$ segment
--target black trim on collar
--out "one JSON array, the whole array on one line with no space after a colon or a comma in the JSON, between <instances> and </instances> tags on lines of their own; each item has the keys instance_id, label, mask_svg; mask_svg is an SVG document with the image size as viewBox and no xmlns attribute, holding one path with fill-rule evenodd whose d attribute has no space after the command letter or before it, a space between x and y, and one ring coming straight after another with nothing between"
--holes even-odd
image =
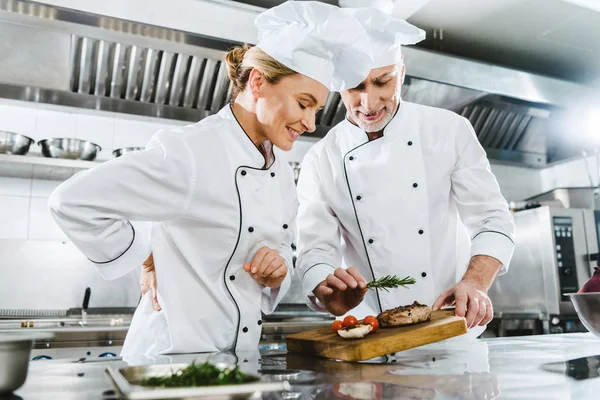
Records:
<instances>
[{"instance_id":1,"label":"black trim on collar","mask_svg":"<svg viewBox=\"0 0 600 400\"><path fill-rule=\"evenodd\" d=\"M274 145L272 145L271 152L273 157L273 161L269 167L268 168L264 168L264 164L265 166L267 161L265 157L260 151L256 145L252 140L244 129L239 121L233 112L232 103L229 103L230 110L233 117L240 128L256 150L257 150L263 159L264 160L263 164L263 168L260 168L260 170L268 170L275 164L276 158L275 152L273 150ZM258 168L254 168L252 169L256 169Z\"/></svg>"},{"instance_id":2,"label":"black trim on collar","mask_svg":"<svg viewBox=\"0 0 600 400\"><path fill-rule=\"evenodd\" d=\"M92 260L88 258L88 260L95 264L101 265L103 264L107 264L115 261L124 255L132 246L135 240L136 233L134 228L130 221L127 221L132 230L132 239L128 247L118 256L111 260L107 261L100 262Z\"/></svg>"}]
</instances>

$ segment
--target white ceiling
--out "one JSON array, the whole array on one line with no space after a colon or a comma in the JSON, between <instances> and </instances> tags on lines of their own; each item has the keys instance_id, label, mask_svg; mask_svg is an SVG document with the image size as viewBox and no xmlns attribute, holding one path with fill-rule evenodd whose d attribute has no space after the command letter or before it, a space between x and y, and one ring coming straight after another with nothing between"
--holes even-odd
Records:
<instances>
[{"instance_id":1,"label":"white ceiling","mask_svg":"<svg viewBox=\"0 0 600 400\"><path fill-rule=\"evenodd\" d=\"M409 17L410 22L427 30L429 39L425 45L451 53L576 81L600 84L600 13L572 3L585 3L581 0L431 0ZM443 41L435 43L432 41L434 29L443 29ZM588 3L597 3L600 11L600 0L587 0ZM398 9L398 3L411 3L411 0L396 0Z\"/></svg>"}]
</instances>

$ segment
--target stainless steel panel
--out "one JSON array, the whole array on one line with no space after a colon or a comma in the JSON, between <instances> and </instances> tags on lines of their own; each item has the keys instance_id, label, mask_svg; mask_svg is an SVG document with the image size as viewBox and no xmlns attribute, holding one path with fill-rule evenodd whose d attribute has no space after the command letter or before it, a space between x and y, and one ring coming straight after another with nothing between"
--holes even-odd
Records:
<instances>
[{"instance_id":1,"label":"stainless steel panel","mask_svg":"<svg viewBox=\"0 0 600 400\"><path fill-rule=\"evenodd\" d=\"M515 241L515 250L508 273L497 278L489 292L496 315L528 315L537 315L545 320L552 315L575 315L574 309L570 301L561 299L559 279L559 269L557 262L553 217L572 217L575 266L580 287L589 278L593 265L588 256L598 251L596 239L594 218L592 210L541 207L539 208L515 213L516 234Z\"/></svg>"},{"instance_id":2,"label":"stainless steel panel","mask_svg":"<svg viewBox=\"0 0 600 400\"><path fill-rule=\"evenodd\" d=\"M210 110L210 103L212 99L212 93L214 88L215 80L215 71L217 67L218 62L212 59L206 59L201 78L199 89L198 104L197 108L201 110Z\"/></svg>"},{"instance_id":3,"label":"stainless steel panel","mask_svg":"<svg viewBox=\"0 0 600 400\"><path fill-rule=\"evenodd\" d=\"M143 78L143 69L145 62L145 54L148 50L133 45L130 50L128 63L125 96L125 100L138 100L141 89Z\"/></svg>"},{"instance_id":4,"label":"stainless steel panel","mask_svg":"<svg viewBox=\"0 0 600 400\"><path fill-rule=\"evenodd\" d=\"M172 70L174 58L174 54L170 52L162 52L162 56L160 57L160 61L157 81L156 88L155 103L161 105L166 104L167 98L171 84Z\"/></svg>"},{"instance_id":5,"label":"stainless steel panel","mask_svg":"<svg viewBox=\"0 0 600 400\"><path fill-rule=\"evenodd\" d=\"M515 129L515 134L510 139L510 140L502 146L509 150L513 150L517 147L519 143L526 131L527 127L532 120L532 116L523 116L519 124Z\"/></svg>"},{"instance_id":6,"label":"stainless steel panel","mask_svg":"<svg viewBox=\"0 0 600 400\"><path fill-rule=\"evenodd\" d=\"M171 107L167 105L161 105L130 101L122 99L79 94L66 91L61 91L47 90L36 88L29 88L21 86L14 86L0 83L0 92L4 98L26 101L50 103L73 107L98 110L102 110L121 113L132 114L163 118L175 119L185 121L196 122L208 116L209 112L205 110L191 109L179 107Z\"/></svg>"},{"instance_id":7,"label":"stainless steel panel","mask_svg":"<svg viewBox=\"0 0 600 400\"><path fill-rule=\"evenodd\" d=\"M218 71L217 75L210 108L212 113L217 113L224 105L226 100L228 89L228 77L227 68L224 62L219 62Z\"/></svg>"},{"instance_id":8,"label":"stainless steel panel","mask_svg":"<svg viewBox=\"0 0 600 400\"><path fill-rule=\"evenodd\" d=\"M525 200L533 202L553 200L557 200L561 202L565 208L574 208L597 209L596 204L596 188L590 187L576 187L572 188L565 188L555 189L551 191L531 197Z\"/></svg>"},{"instance_id":9,"label":"stainless steel panel","mask_svg":"<svg viewBox=\"0 0 600 400\"><path fill-rule=\"evenodd\" d=\"M554 272L557 268L554 253L553 234L550 209L546 207L519 212L514 215L516 227L515 242L515 249L508 273L497 278L490 289L489 294L493 304L495 313L500 316L504 314L534 314L546 318L551 314L558 314L559 310L556 275Z\"/></svg>"},{"instance_id":10,"label":"stainless steel panel","mask_svg":"<svg viewBox=\"0 0 600 400\"><path fill-rule=\"evenodd\" d=\"M110 85L109 80L109 63L110 65L109 56L110 45L107 41L100 40L98 43L97 51L95 75L94 90L94 96L107 96L107 89Z\"/></svg>"},{"instance_id":11,"label":"stainless steel panel","mask_svg":"<svg viewBox=\"0 0 600 400\"><path fill-rule=\"evenodd\" d=\"M233 83L230 81L228 81L228 86L226 99L226 103L230 103L232 98L233 92Z\"/></svg>"},{"instance_id":12,"label":"stainless steel panel","mask_svg":"<svg viewBox=\"0 0 600 400\"><path fill-rule=\"evenodd\" d=\"M94 40L87 38L83 38L81 41L79 60L79 72L78 93L89 94L91 93L91 88L94 72L94 55L96 51L95 46L96 44Z\"/></svg>"},{"instance_id":13,"label":"stainless steel panel","mask_svg":"<svg viewBox=\"0 0 600 400\"><path fill-rule=\"evenodd\" d=\"M176 107L181 105L183 101L182 96L183 96L184 86L186 79L188 75L188 69L190 60L190 56L185 55L181 54L177 54L171 87L169 98L169 105Z\"/></svg>"},{"instance_id":14,"label":"stainless steel panel","mask_svg":"<svg viewBox=\"0 0 600 400\"><path fill-rule=\"evenodd\" d=\"M197 100L198 90L198 86L202 69L203 60L196 57L192 57L184 92L183 107L188 108L193 108Z\"/></svg>"},{"instance_id":15,"label":"stainless steel panel","mask_svg":"<svg viewBox=\"0 0 600 400\"><path fill-rule=\"evenodd\" d=\"M318 122L319 125L328 126L332 126L332 122L335 115L338 104L341 102L341 95L337 92L331 92L328 97L321 113L321 118Z\"/></svg>"},{"instance_id":16,"label":"stainless steel panel","mask_svg":"<svg viewBox=\"0 0 600 400\"><path fill-rule=\"evenodd\" d=\"M19 310L67 310L81 306L86 287L91 287L90 308L136 307L140 297L139 280L139 267L121 278L111 281L104 280L92 265L71 242L44 241L1 240L0 245L0 254L2 254L2 269L11 273L3 273L0 282L0 308Z\"/></svg>"},{"instance_id":17,"label":"stainless steel panel","mask_svg":"<svg viewBox=\"0 0 600 400\"><path fill-rule=\"evenodd\" d=\"M113 98L123 98L124 85L126 81L125 60L127 50L127 46L120 43L114 43L111 47L112 52L111 61L111 74L110 97Z\"/></svg>"},{"instance_id":18,"label":"stainless steel panel","mask_svg":"<svg viewBox=\"0 0 600 400\"><path fill-rule=\"evenodd\" d=\"M70 76L70 61L69 57L71 45L71 36L68 34L6 23L0 21L0 75L0 82L4 82L57 90L69 90Z\"/></svg>"},{"instance_id":19,"label":"stainless steel panel","mask_svg":"<svg viewBox=\"0 0 600 400\"><path fill-rule=\"evenodd\" d=\"M598 98L598 94L592 89L579 84L528 73L439 53L429 51L414 47L407 47L402 49L405 57L406 71L409 76L483 92L494 94L536 103L550 104L562 107L569 107L579 98ZM441 64L445 68L439 68Z\"/></svg>"},{"instance_id":20,"label":"stainless steel panel","mask_svg":"<svg viewBox=\"0 0 600 400\"><path fill-rule=\"evenodd\" d=\"M156 88L156 75L157 75L159 59L158 54L159 52L153 49L147 49L145 60L142 84L141 93L140 97L141 101L146 103L150 102L153 98Z\"/></svg>"}]
</instances>

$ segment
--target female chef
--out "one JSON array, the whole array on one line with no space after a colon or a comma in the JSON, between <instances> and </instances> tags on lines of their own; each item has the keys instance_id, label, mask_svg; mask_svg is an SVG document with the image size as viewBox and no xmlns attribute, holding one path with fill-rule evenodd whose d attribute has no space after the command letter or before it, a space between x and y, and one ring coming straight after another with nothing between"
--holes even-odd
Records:
<instances>
[{"instance_id":1,"label":"female chef","mask_svg":"<svg viewBox=\"0 0 600 400\"><path fill-rule=\"evenodd\" d=\"M258 15L259 44L253 48L245 46L230 50L225 60L234 89L234 100L216 114L190 126L157 132L144 151L130 153L75 176L59 186L49 200L51 212L60 227L106 279L115 279L138 267L147 259L153 260L159 285L158 300L163 309L154 312L151 291L144 296L135 313L123 349L122 355L142 355L193 352L256 350L261 330L261 311L271 313L290 286L291 246L297 206L293 173L287 162L280 157L279 150L288 151L303 132L315 131L315 115L325 102L330 91L354 87L368 75L372 59L366 34L354 17L345 16L338 7L316 2L288 2Z\"/></svg>"}]
</instances>

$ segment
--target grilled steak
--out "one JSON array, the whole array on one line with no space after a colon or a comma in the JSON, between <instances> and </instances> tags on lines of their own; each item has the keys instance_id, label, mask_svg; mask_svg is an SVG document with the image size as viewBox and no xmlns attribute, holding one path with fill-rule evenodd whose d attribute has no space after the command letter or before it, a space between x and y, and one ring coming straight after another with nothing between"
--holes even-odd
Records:
<instances>
[{"instance_id":1,"label":"grilled steak","mask_svg":"<svg viewBox=\"0 0 600 400\"><path fill-rule=\"evenodd\" d=\"M377 318L381 327L389 327L410 325L430 320L431 316L431 309L426 305L421 304L416 301L411 305L403 306L384 311L377 316Z\"/></svg>"}]
</instances>

